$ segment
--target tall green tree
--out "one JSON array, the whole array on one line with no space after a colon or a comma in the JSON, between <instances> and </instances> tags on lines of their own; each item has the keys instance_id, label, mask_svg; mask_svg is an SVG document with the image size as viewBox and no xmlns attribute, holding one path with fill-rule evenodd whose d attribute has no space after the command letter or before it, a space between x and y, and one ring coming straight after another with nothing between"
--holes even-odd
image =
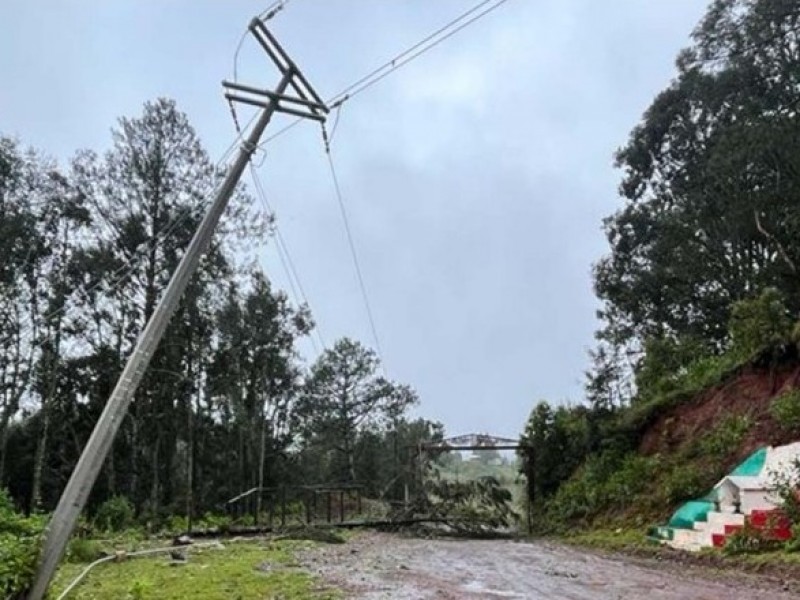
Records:
<instances>
[{"instance_id":1,"label":"tall green tree","mask_svg":"<svg viewBox=\"0 0 800 600\"><path fill-rule=\"evenodd\" d=\"M338 462L337 475L344 481L356 481L356 445L359 432L371 428L385 426L399 419L409 407L417 402L416 393L408 386L389 381L379 373L379 361L375 352L350 339L342 338L330 349L325 351L312 367L297 408L297 413L305 433L307 443L320 444L335 451Z\"/></svg>"},{"instance_id":2,"label":"tall green tree","mask_svg":"<svg viewBox=\"0 0 800 600\"><path fill-rule=\"evenodd\" d=\"M314 325L306 307L293 308L284 293L273 291L269 282L261 272L252 272L248 290L242 295L236 286L230 286L226 303L219 312L219 337L210 369L208 384L225 422L237 439L235 461L237 465L239 491L263 486L278 458L293 441L290 427L295 398L301 382L301 372L296 347L299 338L308 334Z\"/></svg>"},{"instance_id":3,"label":"tall green tree","mask_svg":"<svg viewBox=\"0 0 800 600\"><path fill-rule=\"evenodd\" d=\"M588 425L586 411L579 408L569 408L561 406L554 409L547 401L539 401L531 412L521 439L527 449L519 455L522 461L522 473L529 477L528 486L529 498L535 502L540 502L552 496L582 462L587 455Z\"/></svg>"},{"instance_id":4,"label":"tall green tree","mask_svg":"<svg viewBox=\"0 0 800 600\"><path fill-rule=\"evenodd\" d=\"M733 304L773 286L789 300L791 314L800 315L800 132L796 93L800 82L800 5L791 0L715 0L694 32L692 45L681 53L677 61L678 75L656 98L616 158L624 176L620 188L625 206L604 221L611 252L594 267L595 289L603 304L600 315L605 324L599 338L612 346L641 354L646 340L662 338L707 340L712 351L724 349L729 343L727 326Z\"/></svg>"},{"instance_id":5,"label":"tall green tree","mask_svg":"<svg viewBox=\"0 0 800 600\"><path fill-rule=\"evenodd\" d=\"M37 300L34 263L42 250L37 229L35 208L41 200L37 183L40 171L38 162L34 156L24 154L13 140L0 137L0 255L4 258L0 262L0 482L5 471L9 426L29 385L34 362L32 338L38 323L36 317Z\"/></svg>"}]
</instances>

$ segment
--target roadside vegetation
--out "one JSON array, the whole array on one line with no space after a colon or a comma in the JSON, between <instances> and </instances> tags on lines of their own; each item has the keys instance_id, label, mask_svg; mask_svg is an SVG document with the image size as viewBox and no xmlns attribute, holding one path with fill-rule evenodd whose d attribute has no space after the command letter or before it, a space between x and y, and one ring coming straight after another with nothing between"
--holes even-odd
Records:
<instances>
[{"instance_id":1,"label":"roadside vegetation","mask_svg":"<svg viewBox=\"0 0 800 600\"><path fill-rule=\"evenodd\" d=\"M190 285L130 407L67 554L56 589L105 553L163 544L157 536L197 529L224 531L267 517L264 497L236 512L227 502L246 491L263 487L276 499L286 490L319 483L361 486L369 512L424 510L472 530L512 527L530 507L536 530L592 545L633 548L644 546L646 527L665 520L678 504L702 494L755 447L800 439L800 129L797 94L800 77L800 4L793 0L712 0L688 47L676 58L677 75L654 100L615 157L621 173L621 207L602 222L610 248L592 269L600 321L586 382L586 402L564 405L542 400L533 407L521 437L533 451L514 462L488 453L471 461L451 453L438 457L435 474L419 478L412 449L444 437L442 424L408 416L418 399L412 387L384 377L377 352L350 338L333 340L310 366L300 357L300 344L321 342L309 306L275 289L254 260L275 224L241 185L212 247ZM206 196L221 178L186 116L171 99L147 102L139 115L119 119L106 152L78 151L68 165L58 165L44 154L0 134L0 593L16 600L30 583L48 513L52 510L130 353L200 219ZM334 594L292 565L292 551L300 541L280 541L228 544L224 550L197 550L179 567L160 556L101 566L81 586L76 598L199 598L301 597L305 594ZM797 539L778 546L747 532L732 537L727 553L741 557L800 556ZM793 482L778 482L787 512L800 534L800 509ZM300 516L304 505L292 497L288 511ZM517 499L509 489L527 486Z\"/></svg>"},{"instance_id":2,"label":"roadside vegetation","mask_svg":"<svg viewBox=\"0 0 800 600\"><path fill-rule=\"evenodd\" d=\"M538 531L566 535L590 544L629 547L644 545L646 528L667 519L678 504L706 493L729 469L759 446L800 440L800 272L800 141L797 137L796 84L800 75L800 8L797 3L760 0L714 0L692 35L692 44L677 57L677 76L655 99L615 157L621 172L622 207L603 222L611 250L594 267L594 286L601 303L601 323L586 384L587 402L565 406L543 401L534 406L522 437L535 449L527 466L534 475L529 495ZM745 532L731 539L727 553L778 552L795 553L798 543L768 544ZM799 516L790 507L794 488L783 496L796 524Z\"/></svg>"},{"instance_id":3,"label":"roadside vegetation","mask_svg":"<svg viewBox=\"0 0 800 600\"><path fill-rule=\"evenodd\" d=\"M204 600L283 598L287 600L314 598L333 600L340 597L337 591L329 589L299 566L294 557L294 551L309 547L313 542L277 541L243 541L223 542L217 547L205 547L184 551L186 558L176 561L167 554L114 561L95 567L72 593L69 598L88 600L114 598L178 600L189 597ZM56 598L80 573L86 566L85 562L69 562L62 567L55 578L49 597Z\"/></svg>"}]
</instances>

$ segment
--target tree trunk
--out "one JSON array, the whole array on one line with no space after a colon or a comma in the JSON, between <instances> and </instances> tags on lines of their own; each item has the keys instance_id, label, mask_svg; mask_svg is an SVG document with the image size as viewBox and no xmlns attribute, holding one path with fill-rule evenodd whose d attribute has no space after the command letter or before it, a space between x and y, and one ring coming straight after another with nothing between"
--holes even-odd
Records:
<instances>
[{"instance_id":1,"label":"tree trunk","mask_svg":"<svg viewBox=\"0 0 800 600\"><path fill-rule=\"evenodd\" d=\"M194 501L193 489L194 483L193 479L194 475L194 423L191 396L187 400L187 453L186 476L186 507L185 507L187 523L187 534L192 528Z\"/></svg>"},{"instance_id":2,"label":"tree trunk","mask_svg":"<svg viewBox=\"0 0 800 600\"><path fill-rule=\"evenodd\" d=\"M31 507L33 511L39 511L42 507L41 489L46 452L50 426L50 410L57 386L60 362L61 324L60 317L56 323L56 329L54 335L53 346L48 353L48 371L49 379L47 383L46 392L42 395L40 412L42 416L42 425L35 452L31 500Z\"/></svg>"},{"instance_id":3,"label":"tree trunk","mask_svg":"<svg viewBox=\"0 0 800 600\"><path fill-rule=\"evenodd\" d=\"M135 505L139 502L138 485L138 420L138 411L134 405L129 416L131 425L130 444L130 478L129 482L130 486L130 495Z\"/></svg>"},{"instance_id":4,"label":"tree trunk","mask_svg":"<svg viewBox=\"0 0 800 600\"><path fill-rule=\"evenodd\" d=\"M0 424L0 486L2 486L4 480L8 438L8 425L10 418L10 408L7 406L3 412L2 421Z\"/></svg>"},{"instance_id":5,"label":"tree trunk","mask_svg":"<svg viewBox=\"0 0 800 600\"><path fill-rule=\"evenodd\" d=\"M112 449L109 453L106 463L107 484L110 496L114 496L117 494L116 481L115 462L114 457L113 446Z\"/></svg>"},{"instance_id":6,"label":"tree trunk","mask_svg":"<svg viewBox=\"0 0 800 600\"><path fill-rule=\"evenodd\" d=\"M45 398L43 398L41 407L42 423L40 434L37 441L34 459L34 466L31 497L31 512L39 512L42 507L41 488L45 453L49 431L50 413Z\"/></svg>"},{"instance_id":7,"label":"tree trunk","mask_svg":"<svg viewBox=\"0 0 800 600\"><path fill-rule=\"evenodd\" d=\"M257 487L260 489L256 496L256 512L257 518L256 523L261 512L262 502L262 494L261 490L264 486L264 472L266 453L266 419L262 413L261 420L260 445L259 454L258 470Z\"/></svg>"},{"instance_id":8,"label":"tree trunk","mask_svg":"<svg viewBox=\"0 0 800 600\"><path fill-rule=\"evenodd\" d=\"M152 461L150 503L150 511L153 518L158 518L160 504L159 499L159 459L161 439L162 434L160 425L157 428L156 438L152 453Z\"/></svg>"}]
</instances>

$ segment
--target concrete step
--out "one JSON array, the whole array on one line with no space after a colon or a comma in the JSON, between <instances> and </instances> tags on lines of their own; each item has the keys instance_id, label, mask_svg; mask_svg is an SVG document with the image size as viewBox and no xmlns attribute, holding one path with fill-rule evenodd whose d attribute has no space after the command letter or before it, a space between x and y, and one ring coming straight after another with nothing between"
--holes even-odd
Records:
<instances>
[{"instance_id":1,"label":"concrete step","mask_svg":"<svg viewBox=\"0 0 800 600\"><path fill-rule=\"evenodd\" d=\"M745 522L745 515L734 513L712 511L708 513L707 517L709 528L713 530L716 533L724 532L726 526L736 525L743 526Z\"/></svg>"}]
</instances>

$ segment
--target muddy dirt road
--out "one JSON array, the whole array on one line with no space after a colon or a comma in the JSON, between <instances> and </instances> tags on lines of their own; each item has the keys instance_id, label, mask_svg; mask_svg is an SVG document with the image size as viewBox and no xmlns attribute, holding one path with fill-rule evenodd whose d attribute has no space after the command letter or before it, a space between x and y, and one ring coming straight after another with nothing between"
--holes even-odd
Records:
<instances>
[{"instance_id":1,"label":"muddy dirt road","mask_svg":"<svg viewBox=\"0 0 800 600\"><path fill-rule=\"evenodd\" d=\"M368 600L379 599L417 600L430 599L490 599L513 598L536 600L626 600L630 599L663 600L772 600L798 598L774 584L768 585L762 581L738 577L734 582L670 565L634 559L607 557L543 542L528 543L503 540L481 541L416 539L369 533L358 537L347 544L314 549L299 557L301 564L330 584L344 590L347 598Z\"/></svg>"}]
</instances>

